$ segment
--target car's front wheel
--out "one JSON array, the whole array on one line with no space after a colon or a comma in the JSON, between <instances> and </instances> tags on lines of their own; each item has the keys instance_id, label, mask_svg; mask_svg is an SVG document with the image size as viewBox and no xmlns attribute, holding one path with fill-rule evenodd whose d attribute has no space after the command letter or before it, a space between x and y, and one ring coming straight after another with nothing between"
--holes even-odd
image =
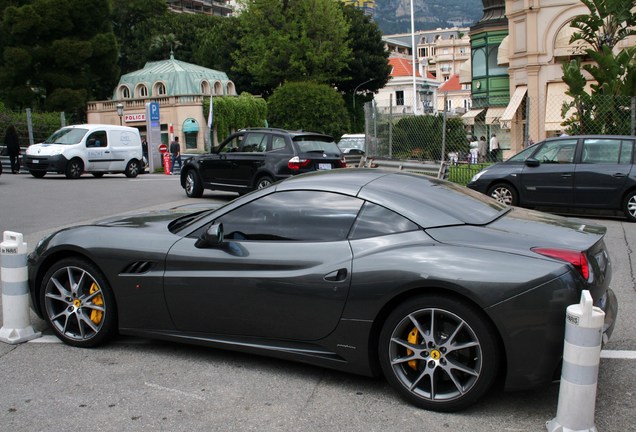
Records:
<instances>
[{"instance_id":1,"label":"car's front wheel","mask_svg":"<svg viewBox=\"0 0 636 432\"><path fill-rule=\"evenodd\" d=\"M623 211L625 215L630 222L636 222L636 191L631 191L626 196L623 201Z\"/></svg>"},{"instance_id":2,"label":"car's front wheel","mask_svg":"<svg viewBox=\"0 0 636 432\"><path fill-rule=\"evenodd\" d=\"M40 302L44 317L58 337L67 344L80 347L93 347L101 344L110 338L116 331L116 312L114 298L104 276L94 265L80 258L68 258L55 263L47 272L43 278L40 293Z\"/></svg>"},{"instance_id":3,"label":"car's front wheel","mask_svg":"<svg viewBox=\"0 0 636 432\"><path fill-rule=\"evenodd\" d=\"M84 165L81 159L76 158L70 160L67 164L65 174L66 177L70 179L79 179L82 174L84 170Z\"/></svg>"},{"instance_id":4,"label":"car's front wheel","mask_svg":"<svg viewBox=\"0 0 636 432\"><path fill-rule=\"evenodd\" d=\"M200 198L203 193L203 187L202 182L197 173L197 172L191 169L186 173L185 184L185 191L187 196L193 198Z\"/></svg>"},{"instance_id":5,"label":"car's front wheel","mask_svg":"<svg viewBox=\"0 0 636 432\"><path fill-rule=\"evenodd\" d=\"M406 400L421 408L438 411L449 412L460 410L476 402L492 385L497 375L500 359L494 330L487 322L486 317L476 309L461 301L439 296L428 295L413 298L398 306L388 317L382 329L379 340L379 360L385 376L389 382Z\"/></svg>"},{"instance_id":6,"label":"car's front wheel","mask_svg":"<svg viewBox=\"0 0 636 432\"><path fill-rule=\"evenodd\" d=\"M516 190L511 186L505 183L498 183L489 188L488 195L500 202L504 204L514 206L518 205L518 195Z\"/></svg>"}]
</instances>

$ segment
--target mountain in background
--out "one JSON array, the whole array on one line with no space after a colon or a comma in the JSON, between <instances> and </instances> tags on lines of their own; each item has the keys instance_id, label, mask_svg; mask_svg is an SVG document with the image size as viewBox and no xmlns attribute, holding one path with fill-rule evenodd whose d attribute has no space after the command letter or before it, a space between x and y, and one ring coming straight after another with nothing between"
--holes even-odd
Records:
<instances>
[{"instance_id":1,"label":"mountain in background","mask_svg":"<svg viewBox=\"0 0 636 432\"><path fill-rule=\"evenodd\" d=\"M480 20L483 15L483 5L482 0L413 0L415 30L428 30L455 26L462 27L468 27ZM383 34L407 33L411 31L410 0L376 0L375 19Z\"/></svg>"}]
</instances>

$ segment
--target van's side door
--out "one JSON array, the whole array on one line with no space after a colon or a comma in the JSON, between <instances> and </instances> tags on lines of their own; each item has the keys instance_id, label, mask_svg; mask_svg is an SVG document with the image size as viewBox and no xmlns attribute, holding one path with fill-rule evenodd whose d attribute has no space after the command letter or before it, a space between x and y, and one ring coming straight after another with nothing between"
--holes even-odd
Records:
<instances>
[{"instance_id":1,"label":"van's side door","mask_svg":"<svg viewBox=\"0 0 636 432\"><path fill-rule=\"evenodd\" d=\"M108 171L113 157L109 146L107 132L104 130L97 130L90 133L86 138L84 143L86 150L86 158L87 164L85 168L86 171Z\"/></svg>"}]
</instances>

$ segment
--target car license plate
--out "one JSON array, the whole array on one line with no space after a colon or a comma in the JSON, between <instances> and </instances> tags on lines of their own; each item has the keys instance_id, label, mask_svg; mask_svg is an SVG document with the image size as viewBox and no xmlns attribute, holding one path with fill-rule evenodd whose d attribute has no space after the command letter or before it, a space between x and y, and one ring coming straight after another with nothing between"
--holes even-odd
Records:
<instances>
[{"instance_id":1,"label":"car license plate","mask_svg":"<svg viewBox=\"0 0 636 432\"><path fill-rule=\"evenodd\" d=\"M318 169L321 170L328 170L332 169L332 165L329 163L319 163L318 165Z\"/></svg>"},{"instance_id":2,"label":"car license plate","mask_svg":"<svg viewBox=\"0 0 636 432\"><path fill-rule=\"evenodd\" d=\"M31 162L33 162L35 164L39 163L39 160L35 159Z\"/></svg>"}]
</instances>

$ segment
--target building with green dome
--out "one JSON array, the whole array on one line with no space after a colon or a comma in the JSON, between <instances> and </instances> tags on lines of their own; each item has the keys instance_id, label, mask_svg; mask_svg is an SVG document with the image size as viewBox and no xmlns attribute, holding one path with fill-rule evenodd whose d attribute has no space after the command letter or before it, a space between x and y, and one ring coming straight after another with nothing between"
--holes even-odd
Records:
<instances>
[{"instance_id":1,"label":"building with green dome","mask_svg":"<svg viewBox=\"0 0 636 432\"><path fill-rule=\"evenodd\" d=\"M210 146L207 114L203 113L202 104L205 99L216 96L237 95L234 83L227 77L226 73L177 60L171 54L170 59L146 63L144 68L121 76L118 85L114 90L112 99L105 101L92 101L87 104L87 117L89 123L121 124L138 128L142 136L146 136L146 103L157 102L160 108L161 143L168 144L175 137L179 137L183 151L204 150Z\"/></svg>"}]
</instances>

